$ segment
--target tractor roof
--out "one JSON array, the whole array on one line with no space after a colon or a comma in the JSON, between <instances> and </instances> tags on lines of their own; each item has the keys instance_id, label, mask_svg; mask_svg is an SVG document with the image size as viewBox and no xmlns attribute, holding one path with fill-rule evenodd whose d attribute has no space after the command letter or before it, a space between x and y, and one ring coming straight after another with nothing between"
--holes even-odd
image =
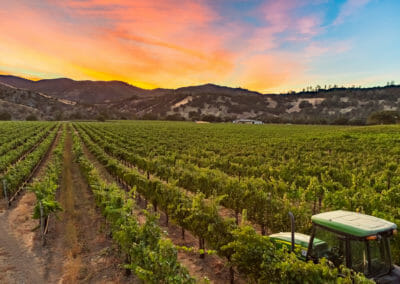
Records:
<instances>
[{"instance_id":1,"label":"tractor roof","mask_svg":"<svg viewBox=\"0 0 400 284\"><path fill-rule=\"evenodd\" d=\"M312 221L317 224L333 230L358 237L364 237L376 234L382 232L395 229L397 228L396 224L387 221L383 219L372 216L354 212L339 210L335 211L322 213L312 216Z\"/></svg>"}]
</instances>

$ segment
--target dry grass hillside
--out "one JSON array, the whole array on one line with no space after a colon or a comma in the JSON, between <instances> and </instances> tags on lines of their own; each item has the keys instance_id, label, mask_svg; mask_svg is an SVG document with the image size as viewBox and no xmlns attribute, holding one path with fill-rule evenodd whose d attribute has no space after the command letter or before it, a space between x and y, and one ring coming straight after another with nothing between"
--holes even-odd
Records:
<instances>
[{"instance_id":1,"label":"dry grass hillside","mask_svg":"<svg viewBox=\"0 0 400 284\"><path fill-rule=\"evenodd\" d=\"M94 117L99 114L99 110L94 107L82 106L66 100L54 98L47 95L29 90L17 88L6 84L0 83L0 114L4 116L6 114L10 119L17 120L33 119L44 120L60 120L78 116L82 117Z\"/></svg>"}]
</instances>

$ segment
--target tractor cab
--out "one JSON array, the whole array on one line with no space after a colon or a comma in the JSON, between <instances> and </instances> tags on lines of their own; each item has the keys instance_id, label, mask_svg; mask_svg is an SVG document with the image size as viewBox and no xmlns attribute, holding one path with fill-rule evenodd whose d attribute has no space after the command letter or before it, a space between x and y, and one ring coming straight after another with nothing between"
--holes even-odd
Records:
<instances>
[{"instance_id":1,"label":"tractor cab","mask_svg":"<svg viewBox=\"0 0 400 284\"><path fill-rule=\"evenodd\" d=\"M310 236L298 233L294 233L294 224L292 227L292 232L286 233L282 233L270 235L271 240L275 242L278 246L286 246L293 251L296 247L300 249L301 254L299 258L305 260L311 260L317 263L321 258L325 258L332 264L337 267L343 265L357 272L363 273L365 276L374 280L378 283L400 283L400 268L392 263L390 247L390 237L397 233L397 225L387 221L376 217L349 211L338 210L319 214L312 216L313 228L312 232Z\"/></svg>"},{"instance_id":2,"label":"tractor cab","mask_svg":"<svg viewBox=\"0 0 400 284\"><path fill-rule=\"evenodd\" d=\"M319 214L312 216L313 230L311 235L306 258L317 262L321 257L325 257L336 266L344 265L352 269L357 272L363 273L366 277L373 279L379 283L400 283L400 268L393 265L391 256L390 245L390 237L397 233L397 225L387 221L376 217L349 211L338 210ZM322 240L326 243L323 249L314 243L314 239Z\"/></svg>"}]
</instances>

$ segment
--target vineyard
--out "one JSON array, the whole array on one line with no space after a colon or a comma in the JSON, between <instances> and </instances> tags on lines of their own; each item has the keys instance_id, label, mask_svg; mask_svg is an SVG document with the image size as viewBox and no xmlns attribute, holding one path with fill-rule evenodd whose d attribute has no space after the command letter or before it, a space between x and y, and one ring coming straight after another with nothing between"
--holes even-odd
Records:
<instances>
[{"instance_id":1,"label":"vineyard","mask_svg":"<svg viewBox=\"0 0 400 284\"><path fill-rule=\"evenodd\" d=\"M41 246L50 247L57 237L56 222L68 222L68 213L78 209L62 200L69 167L76 167L75 180L81 175L83 184L101 223L101 230L93 231L94 236L101 235L112 243L110 248L116 251L119 270L124 272L123 282L143 281L151 283L370 283L364 276L344 267L335 268L327 261L323 260L317 264L300 260L295 254L275 246L267 235L290 231L289 211L295 216L296 232L310 234L312 229L311 216L323 212L340 209L372 215L400 225L400 128L396 126L347 127L339 126L198 124L181 122L120 121L116 122L8 122L0 123L0 169L1 185L0 198L5 210L13 210L26 189L35 196L30 210L33 218L39 220L37 234ZM393 263L400 264L400 236L394 236L390 243ZM49 218L62 214L63 218Z\"/></svg>"}]
</instances>

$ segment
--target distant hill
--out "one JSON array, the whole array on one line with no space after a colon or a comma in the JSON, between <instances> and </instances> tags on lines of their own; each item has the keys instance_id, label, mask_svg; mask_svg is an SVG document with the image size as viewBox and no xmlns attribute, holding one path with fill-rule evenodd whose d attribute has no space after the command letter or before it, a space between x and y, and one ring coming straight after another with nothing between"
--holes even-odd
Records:
<instances>
[{"instance_id":1,"label":"distant hill","mask_svg":"<svg viewBox=\"0 0 400 284\"><path fill-rule=\"evenodd\" d=\"M107 118L123 118L128 119L135 118L181 120L229 121L239 118L249 118L261 120L265 122L288 123L309 123L364 124L369 116L376 112L387 111L398 112L400 108L400 86L394 86L367 88L342 88L285 94L263 94L240 88L231 88L210 84L172 89L162 89L146 90L118 81L75 81L67 78L33 81L13 76L0 75L0 82L19 89L22 92L27 90L56 99L61 103L67 104L69 109L66 114L81 117L91 117L101 115Z\"/></svg>"},{"instance_id":2,"label":"distant hill","mask_svg":"<svg viewBox=\"0 0 400 284\"><path fill-rule=\"evenodd\" d=\"M79 104L63 99L55 98L42 93L24 89L17 88L8 84L0 83L0 114L6 113L14 120L25 120L28 116L32 115L41 120L60 120L74 118L78 119L85 118L94 118L100 116L102 112L101 108L94 106L88 106Z\"/></svg>"},{"instance_id":3,"label":"distant hill","mask_svg":"<svg viewBox=\"0 0 400 284\"><path fill-rule=\"evenodd\" d=\"M117 102L128 99L139 99L168 94L196 94L203 93L226 94L230 93L241 94L258 94L258 93L238 88L238 89L231 88L210 84L198 86L193 86L176 89L160 89L148 90L136 87L121 81L77 81L66 78L50 79L33 81L18 77L9 75L0 75L0 82L22 89L27 89L47 94L56 98L60 98L87 104L100 104L113 102Z\"/></svg>"},{"instance_id":4,"label":"distant hill","mask_svg":"<svg viewBox=\"0 0 400 284\"><path fill-rule=\"evenodd\" d=\"M112 101L117 101L135 97L135 96L149 93L149 91L118 81L77 81L66 78L52 79L33 81L13 76L0 75L0 82L8 84L16 87L44 93L56 98L61 98L81 103L90 104L106 103Z\"/></svg>"}]
</instances>

